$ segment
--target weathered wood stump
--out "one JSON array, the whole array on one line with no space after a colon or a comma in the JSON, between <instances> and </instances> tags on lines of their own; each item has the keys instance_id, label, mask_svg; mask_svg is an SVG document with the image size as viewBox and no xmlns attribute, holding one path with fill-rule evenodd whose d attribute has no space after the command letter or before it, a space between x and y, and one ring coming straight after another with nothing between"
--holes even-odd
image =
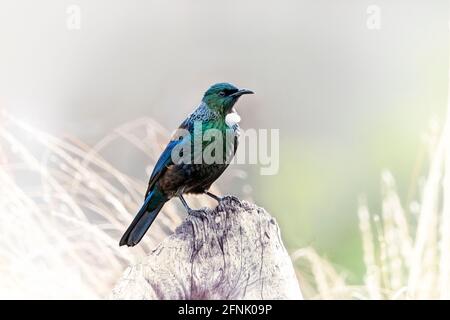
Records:
<instances>
[{"instance_id":1,"label":"weathered wood stump","mask_svg":"<svg viewBox=\"0 0 450 320\"><path fill-rule=\"evenodd\" d=\"M245 201L240 201L234 197L225 197L215 209L203 209L194 212L176 229L175 233L167 238L140 263L128 268L118 282L112 293L112 299L302 299L302 297L290 258L281 240L279 228L276 222L265 210Z\"/></svg>"}]
</instances>

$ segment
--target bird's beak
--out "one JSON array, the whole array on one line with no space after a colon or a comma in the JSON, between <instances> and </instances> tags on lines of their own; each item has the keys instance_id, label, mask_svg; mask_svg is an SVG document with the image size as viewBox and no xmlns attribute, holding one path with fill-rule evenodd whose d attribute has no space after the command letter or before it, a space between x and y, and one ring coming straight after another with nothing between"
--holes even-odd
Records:
<instances>
[{"instance_id":1,"label":"bird's beak","mask_svg":"<svg viewBox=\"0 0 450 320\"><path fill-rule=\"evenodd\" d=\"M231 95L232 97L236 97L236 98L241 96L245 94L254 94L254 92L250 90L246 89L240 89L239 91Z\"/></svg>"}]
</instances>

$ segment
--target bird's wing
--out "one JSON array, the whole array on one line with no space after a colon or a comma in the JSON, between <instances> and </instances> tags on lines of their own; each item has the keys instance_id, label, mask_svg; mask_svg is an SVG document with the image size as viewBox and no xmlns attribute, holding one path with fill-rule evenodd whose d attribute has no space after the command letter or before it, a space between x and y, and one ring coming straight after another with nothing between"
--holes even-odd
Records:
<instances>
[{"instance_id":1,"label":"bird's wing","mask_svg":"<svg viewBox=\"0 0 450 320\"><path fill-rule=\"evenodd\" d=\"M155 165L152 173L150 177L147 190L145 194L145 200L148 195L158 179L159 179L161 175L165 172L168 167L174 164L171 155L174 147L183 143L190 143L190 140L188 139L188 135L183 136L185 137L180 136L181 132L175 132L170 141L163 152ZM179 129L188 130L189 126L188 118L180 125Z\"/></svg>"},{"instance_id":2,"label":"bird's wing","mask_svg":"<svg viewBox=\"0 0 450 320\"><path fill-rule=\"evenodd\" d=\"M154 185L161 175L165 172L166 168L172 164L171 155L173 148L177 145L178 141L170 141L163 152L155 165L149 180L148 186L147 190L145 194L145 200L147 197Z\"/></svg>"}]
</instances>

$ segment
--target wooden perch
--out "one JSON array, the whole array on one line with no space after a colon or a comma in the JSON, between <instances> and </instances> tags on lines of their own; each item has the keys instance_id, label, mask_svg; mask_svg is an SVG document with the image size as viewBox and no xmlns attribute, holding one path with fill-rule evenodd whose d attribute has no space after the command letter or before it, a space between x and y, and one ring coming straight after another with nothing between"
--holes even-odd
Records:
<instances>
[{"instance_id":1,"label":"wooden perch","mask_svg":"<svg viewBox=\"0 0 450 320\"><path fill-rule=\"evenodd\" d=\"M128 268L118 282L112 293L112 299L303 299L301 294L291 260L282 242L277 222L263 209L234 197L225 197L215 209L204 209L193 212L177 229L174 234L167 238L140 263Z\"/></svg>"}]
</instances>

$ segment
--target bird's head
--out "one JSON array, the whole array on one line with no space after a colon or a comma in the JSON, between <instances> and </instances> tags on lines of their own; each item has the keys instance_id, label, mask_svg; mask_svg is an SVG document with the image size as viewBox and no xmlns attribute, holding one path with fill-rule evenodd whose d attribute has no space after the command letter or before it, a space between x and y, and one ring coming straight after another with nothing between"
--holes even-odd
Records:
<instances>
[{"instance_id":1,"label":"bird's head","mask_svg":"<svg viewBox=\"0 0 450 320\"><path fill-rule=\"evenodd\" d=\"M232 109L234 105L241 96L245 94L253 94L254 92L250 90L246 89L240 89L229 83L218 83L213 85L206 91L202 100L208 107L221 113L225 115L229 113Z\"/></svg>"}]
</instances>

